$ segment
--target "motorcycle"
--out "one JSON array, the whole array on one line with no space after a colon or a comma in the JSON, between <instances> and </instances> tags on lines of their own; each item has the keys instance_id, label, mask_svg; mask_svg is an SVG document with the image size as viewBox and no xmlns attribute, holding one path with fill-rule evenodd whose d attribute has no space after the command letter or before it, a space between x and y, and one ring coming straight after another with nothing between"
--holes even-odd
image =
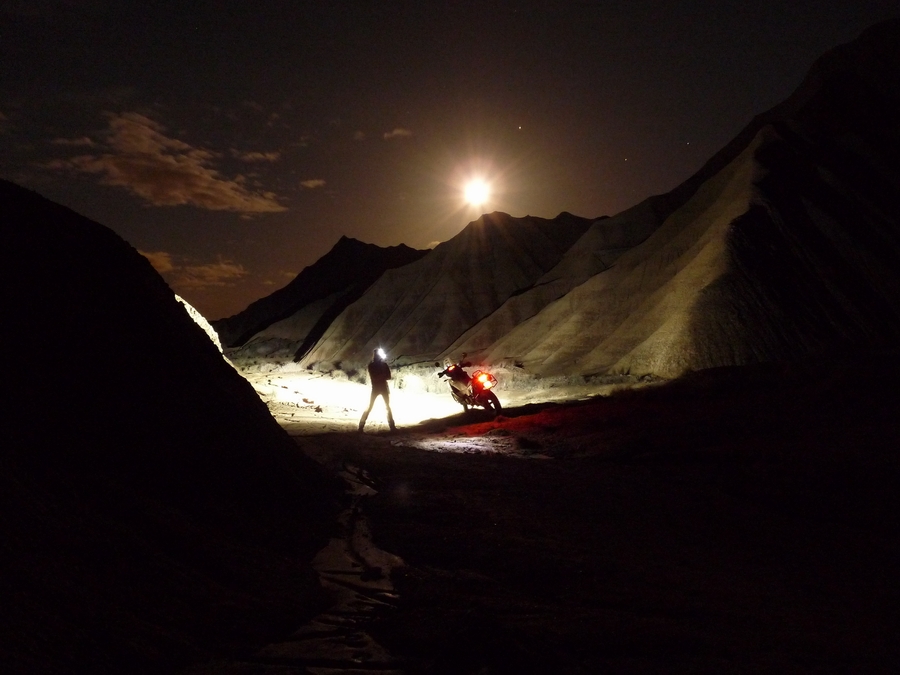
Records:
<instances>
[{"instance_id":1,"label":"motorcycle","mask_svg":"<svg viewBox=\"0 0 900 675\"><path fill-rule=\"evenodd\" d=\"M471 376L463 369L471 366L471 362L464 361L448 365L438 374L438 378L448 376L451 394L455 400L463 406L464 411L468 411L469 407L481 406L486 410L492 410L496 413L500 413L502 409L499 400L492 390L497 384L497 379L491 374L482 370L477 370ZM441 363L435 363L436 367L441 368Z\"/></svg>"}]
</instances>

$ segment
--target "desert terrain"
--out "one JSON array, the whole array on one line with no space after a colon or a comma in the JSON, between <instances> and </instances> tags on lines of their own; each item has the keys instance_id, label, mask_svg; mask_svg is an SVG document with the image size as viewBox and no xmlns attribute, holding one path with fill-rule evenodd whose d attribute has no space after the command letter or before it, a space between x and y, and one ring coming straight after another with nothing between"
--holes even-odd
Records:
<instances>
[{"instance_id":1,"label":"desert terrain","mask_svg":"<svg viewBox=\"0 0 900 675\"><path fill-rule=\"evenodd\" d=\"M895 637L900 624L896 583L900 562L897 532L900 420L894 355L710 370L674 381L577 400L526 403L506 399L504 413L496 418L478 409L404 425L394 434L377 424L366 434L355 433L356 410L347 410L343 422L324 405L320 422L286 422L298 446L309 456L357 485L353 505L381 559L355 555L358 577L389 586L367 591L374 611L344 613L344 624L332 621L327 645L307 625L240 662L218 663L195 672L618 673L890 672L900 656ZM404 396L394 396L395 416L403 420Z\"/></svg>"},{"instance_id":2,"label":"desert terrain","mask_svg":"<svg viewBox=\"0 0 900 675\"><path fill-rule=\"evenodd\" d=\"M900 258L899 22L892 19L823 55L789 99L758 116L680 186L609 217L484 215L429 251L371 245L345 237L286 286L230 318L208 321L183 305L148 257L104 225L14 183L0 181L4 330L6 422L0 446L0 664L15 675L88 673L488 675L498 673L894 673L900 663L898 593ZM434 365L465 354L499 378L500 415L454 405ZM369 395L365 365L376 347L390 355L396 433L378 401L363 434L355 429Z\"/></svg>"}]
</instances>

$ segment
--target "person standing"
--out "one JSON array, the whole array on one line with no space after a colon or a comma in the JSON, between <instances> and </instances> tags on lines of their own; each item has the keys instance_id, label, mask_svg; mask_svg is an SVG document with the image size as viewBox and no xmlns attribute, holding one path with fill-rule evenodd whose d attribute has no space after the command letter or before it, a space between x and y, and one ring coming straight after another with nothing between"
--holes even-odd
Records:
<instances>
[{"instance_id":1,"label":"person standing","mask_svg":"<svg viewBox=\"0 0 900 675\"><path fill-rule=\"evenodd\" d=\"M391 431L395 431L396 429L390 405L390 395L388 382L391 378L391 371L384 359L385 354L382 348L374 349L372 361L368 364L367 368L371 385L370 404L361 417L358 430L363 432L367 419L378 396L382 397L386 407L389 426Z\"/></svg>"}]
</instances>

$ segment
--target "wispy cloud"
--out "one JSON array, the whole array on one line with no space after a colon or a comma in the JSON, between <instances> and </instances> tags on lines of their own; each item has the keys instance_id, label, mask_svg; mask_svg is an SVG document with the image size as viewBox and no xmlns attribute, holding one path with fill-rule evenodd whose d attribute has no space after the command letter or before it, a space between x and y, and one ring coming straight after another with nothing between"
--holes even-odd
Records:
<instances>
[{"instance_id":1,"label":"wispy cloud","mask_svg":"<svg viewBox=\"0 0 900 675\"><path fill-rule=\"evenodd\" d=\"M180 268L176 281L178 287L187 290L199 290L211 287L219 287L231 285L247 275L247 270L241 265L232 261L219 258L218 262L199 265L191 265Z\"/></svg>"},{"instance_id":2,"label":"wispy cloud","mask_svg":"<svg viewBox=\"0 0 900 675\"><path fill-rule=\"evenodd\" d=\"M304 188L311 189L321 188L321 187L325 186L326 182L324 179L313 179L309 180L305 180L300 183Z\"/></svg>"},{"instance_id":3,"label":"wispy cloud","mask_svg":"<svg viewBox=\"0 0 900 675\"><path fill-rule=\"evenodd\" d=\"M88 137L84 136L84 137L68 139L69 138L59 138L53 139L49 142L54 145L74 147L94 147L95 145L94 141Z\"/></svg>"},{"instance_id":4,"label":"wispy cloud","mask_svg":"<svg viewBox=\"0 0 900 675\"><path fill-rule=\"evenodd\" d=\"M262 281L262 285L267 286L273 286L282 287L288 282L292 280L297 276L297 272L285 271L280 271L275 279L267 278Z\"/></svg>"},{"instance_id":5,"label":"wispy cloud","mask_svg":"<svg viewBox=\"0 0 900 675\"><path fill-rule=\"evenodd\" d=\"M264 113L265 111L264 107L260 104L254 101L250 100L246 100L241 103L242 107L248 108L260 113Z\"/></svg>"},{"instance_id":6,"label":"wispy cloud","mask_svg":"<svg viewBox=\"0 0 900 675\"><path fill-rule=\"evenodd\" d=\"M407 129L398 127L389 132L385 132L382 137L386 140L391 140L393 139L409 137L413 135L413 132Z\"/></svg>"},{"instance_id":7,"label":"wispy cloud","mask_svg":"<svg viewBox=\"0 0 900 675\"><path fill-rule=\"evenodd\" d=\"M220 256L215 262L198 264L194 263L178 264L171 253L162 251L147 252L139 251L161 275L165 276L167 280L176 291L200 291L215 287L220 287L232 285L248 275L248 271L240 264Z\"/></svg>"},{"instance_id":8,"label":"wispy cloud","mask_svg":"<svg viewBox=\"0 0 900 675\"><path fill-rule=\"evenodd\" d=\"M175 266L170 253L161 251L149 252L139 250L138 252L150 261L151 265L161 274L165 274L174 270Z\"/></svg>"},{"instance_id":9,"label":"wispy cloud","mask_svg":"<svg viewBox=\"0 0 900 675\"><path fill-rule=\"evenodd\" d=\"M65 169L99 175L104 184L123 187L155 206L190 205L209 210L221 210L248 213L279 212L286 210L273 193L248 187L246 178L239 175L233 178L225 178L214 166L220 155L209 150L194 147L180 140L167 136L163 126L138 113L109 114L109 127L105 136L105 147L108 151L101 154L88 154L47 163L48 168Z\"/></svg>"},{"instance_id":10,"label":"wispy cloud","mask_svg":"<svg viewBox=\"0 0 900 675\"><path fill-rule=\"evenodd\" d=\"M281 152L242 152L234 149L231 151L233 156L241 160L252 163L259 162L277 162L281 157Z\"/></svg>"}]
</instances>

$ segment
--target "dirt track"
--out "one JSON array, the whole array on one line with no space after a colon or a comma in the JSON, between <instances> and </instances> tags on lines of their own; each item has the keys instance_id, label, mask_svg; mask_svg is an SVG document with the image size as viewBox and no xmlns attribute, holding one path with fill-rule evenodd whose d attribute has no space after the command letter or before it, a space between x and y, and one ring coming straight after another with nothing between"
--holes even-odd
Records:
<instances>
[{"instance_id":1,"label":"dirt track","mask_svg":"<svg viewBox=\"0 0 900 675\"><path fill-rule=\"evenodd\" d=\"M708 372L673 385L570 405L533 406L509 410L498 420L476 417L434 421L394 434L327 434L296 439L304 451L336 470L349 464L367 470L378 493L363 504L377 545L406 561L392 576L400 598L397 609L381 613L369 631L409 673L889 672L898 661L900 544L898 539L900 407L895 375L873 362L828 370L767 368Z\"/></svg>"}]
</instances>

